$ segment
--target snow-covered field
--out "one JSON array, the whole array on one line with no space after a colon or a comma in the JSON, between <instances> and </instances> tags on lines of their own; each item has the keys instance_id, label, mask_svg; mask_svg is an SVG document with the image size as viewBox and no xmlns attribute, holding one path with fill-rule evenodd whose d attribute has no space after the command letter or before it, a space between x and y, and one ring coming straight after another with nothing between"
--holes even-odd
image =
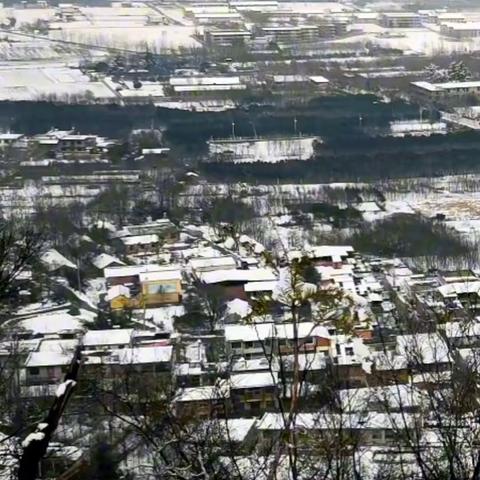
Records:
<instances>
[{"instance_id":1,"label":"snow-covered field","mask_svg":"<svg viewBox=\"0 0 480 480\"><path fill-rule=\"evenodd\" d=\"M91 80L79 70L55 64L49 65L45 64L39 67L26 65L16 66L8 65L0 66L0 101L6 100L15 101L37 100L44 96L55 95L59 97L71 95L84 95L90 92L93 97L99 99L111 99L116 97L115 93L110 90L107 86L100 82Z\"/></svg>"},{"instance_id":2,"label":"snow-covered field","mask_svg":"<svg viewBox=\"0 0 480 480\"><path fill-rule=\"evenodd\" d=\"M198 47L199 43L192 37L196 31L196 27L189 27L172 25L160 26L133 25L126 23L112 21L98 24L93 26L87 23L78 24L65 24L61 30L52 30L49 36L54 39L82 43L97 46L119 48L144 51L147 45L152 50L161 51L177 49L181 47L186 48Z\"/></svg>"},{"instance_id":3,"label":"snow-covered field","mask_svg":"<svg viewBox=\"0 0 480 480\"><path fill-rule=\"evenodd\" d=\"M358 188L365 202L352 206L360 210L365 221L376 221L398 213L419 214L429 218L443 213L447 224L456 230L466 239L475 240L480 237L480 175L467 175L465 176L447 176L430 179L421 178L392 181L383 184L351 183L260 185L237 184L233 185L217 185L213 193L218 196L225 196L231 193L238 195L253 207L270 222L268 228L273 231L276 237L282 238L284 242L290 243L302 232L285 225L291 210L304 203L313 203L332 202L331 191L336 191L340 195L347 188ZM192 186L184 199L185 204L191 204L206 191L202 185ZM382 204L375 204L368 191L368 187L376 187L383 193L386 201ZM344 203L338 201L338 207L345 207ZM276 224L273 230L271 221Z\"/></svg>"},{"instance_id":4,"label":"snow-covered field","mask_svg":"<svg viewBox=\"0 0 480 480\"><path fill-rule=\"evenodd\" d=\"M464 53L470 53L480 50L480 38L467 39L460 41L453 40L439 34L440 33L429 28L409 29L399 29L389 30L374 24L352 24L351 29L360 31L358 35L354 35L343 39L331 41L330 45L341 44L356 44L360 43L364 44L369 43L384 48L390 48L403 50L408 52L426 55Z\"/></svg>"}]
</instances>

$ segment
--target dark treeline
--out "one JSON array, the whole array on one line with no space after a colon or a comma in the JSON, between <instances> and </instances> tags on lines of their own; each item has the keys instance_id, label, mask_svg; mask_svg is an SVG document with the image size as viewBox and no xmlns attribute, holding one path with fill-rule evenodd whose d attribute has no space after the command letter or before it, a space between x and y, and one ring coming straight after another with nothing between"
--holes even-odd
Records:
<instances>
[{"instance_id":1,"label":"dark treeline","mask_svg":"<svg viewBox=\"0 0 480 480\"><path fill-rule=\"evenodd\" d=\"M202 158L206 153L206 141L211 138L229 137L232 133L232 123L235 123L235 135L240 136L293 134L295 118L298 132L318 135L325 141L319 148L315 159L305 162L284 162L273 165L265 164L231 165L209 164L202 167L205 174L213 181L239 181L267 183L278 182L316 182L370 180L416 176L431 176L479 171L480 136L475 132L464 132L439 136L416 138L371 137L367 132L386 130L390 121L417 117L417 107L403 102L384 103L372 95L341 95L332 97L320 97L295 106L256 106L217 113L193 112L155 108L151 105L135 106L66 105L44 102L0 102L0 129L30 134L43 132L52 127L68 129L74 127L80 132L97 134L125 140L132 129L156 127L164 131L163 143L172 148L176 158Z\"/></svg>"},{"instance_id":2,"label":"dark treeline","mask_svg":"<svg viewBox=\"0 0 480 480\"><path fill-rule=\"evenodd\" d=\"M155 110L153 106L146 105L122 107L115 105L73 105L57 104L50 102L0 102L0 128L26 134L38 134L54 127L60 129L69 129L73 127L83 133L92 133L117 138L121 138L127 136L133 128L150 128L155 118Z\"/></svg>"},{"instance_id":3,"label":"dark treeline","mask_svg":"<svg viewBox=\"0 0 480 480\"><path fill-rule=\"evenodd\" d=\"M314 183L352 181L370 181L418 176L439 176L449 174L480 173L480 137L473 143L464 143L463 134L450 136L436 146L428 141L424 143L425 148L419 149L420 139L403 139L401 145L398 139L391 139L390 148L377 149L375 140L371 139L371 153L355 152L355 142L346 145L344 152L339 149L335 152L321 153L314 159L307 161L291 161L272 164L262 163L245 164L215 163L204 164L201 169L212 181L266 183L282 182L287 183ZM392 148L397 143L398 149Z\"/></svg>"},{"instance_id":4,"label":"dark treeline","mask_svg":"<svg viewBox=\"0 0 480 480\"><path fill-rule=\"evenodd\" d=\"M224 112L194 112L157 108L150 105L125 106L107 105L64 105L51 102L0 102L0 128L30 134L40 133L52 127L61 128L76 127L79 131L95 133L119 138L127 134L133 128L148 128L152 125L166 127L165 138L172 146L178 146L194 152L212 137L227 137L231 135L234 121L236 136L253 136L255 131L258 135L293 134L293 122L296 117L298 131L307 134L321 135L333 140L340 134L362 136L363 128L376 127L386 127L391 120L417 117L418 107L401 102L383 103L373 95L341 95L330 97L321 97L293 106L261 106L255 105Z\"/></svg>"},{"instance_id":5,"label":"dark treeline","mask_svg":"<svg viewBox=\"0 0 480 480\"><path fill-rule=\"evenodd\" d=\"M432 220L424 218L418 215L404 214L396 214L389 218L372 224L366 224L356 231L349 239L356 250L365 253L389 257L399 256L403 257L420 256L431 256L446 257L466 255L471 251L472 247L457 237L454 232L443 225Z\"/></svg>"},{"instance_id":6,"label":"dark treeline","mask_svg":"<svg viewBox=\"0 0 480 480\"><path fill-rule=\"evenodd\" d=\"M171 144L182 145L190 152L198 152L198 148L205 148L205 142L211 138L223 138L232 136L232 121L235 125L235 135L239 137L290 135L294 135L294 120L296 120L298 133L320 136L334 144L345 144L345 140L361 139L366 141L370 137L365 134L366 130L373 129L377 130L386 129L390 121L416 117L418 113L417 107L401 102L383 103L372 95L340 95L342 96L316 98L306 103L281 107L265 106L252 106L248 108L216 113L198 113L158 110L158 117L168 125L165 137Z\"/></svg>"},{"instance_id":7,"label":"dark treeline","mask_svg":"<svg viewBox=\"0 0 480 480\"><path fill-rule=\"evenodd\" d=\"M358 223L352 231L348 233L334 228L333 232L314 232L312 238L314 242L321 243L342 245L346 244L351 245L360 253L391 258L395 257L412 258L423 258L432 257L445 260L454 258L461 259L476 258L477 246L470 243L459 237L457 233L440 221L433 218L429 219L417 214L399 213L373 223L369 222Z\"/></svg>"}]
</instances>

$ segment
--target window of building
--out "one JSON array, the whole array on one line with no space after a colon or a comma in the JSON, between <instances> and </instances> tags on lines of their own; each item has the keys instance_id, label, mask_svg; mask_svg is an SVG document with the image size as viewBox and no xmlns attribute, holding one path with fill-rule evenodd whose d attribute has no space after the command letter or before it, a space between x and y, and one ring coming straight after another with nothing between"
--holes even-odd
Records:
<instances>
[{"instance_id":1,"label":"window of building","mask_svg":"<svg viewBox=\"0 0 480 480\"><path fill-rule=\"evenodd\" d=\"M30 368L29 369L29 373L32 375L37 375L41 372L39 372L39 368L37 367L32 367Z\"/></svg>"},{"instance_id":2,"label":"window of building","mask_svg":"<svg viewBox=\"0 0 480 480\"><path fill-rule=\"evenodd\" d=\"M351 356L355 355L354 354L354 352L353 347L346 347L345 350L346 355Z\"/></svg>"}]
</instances>

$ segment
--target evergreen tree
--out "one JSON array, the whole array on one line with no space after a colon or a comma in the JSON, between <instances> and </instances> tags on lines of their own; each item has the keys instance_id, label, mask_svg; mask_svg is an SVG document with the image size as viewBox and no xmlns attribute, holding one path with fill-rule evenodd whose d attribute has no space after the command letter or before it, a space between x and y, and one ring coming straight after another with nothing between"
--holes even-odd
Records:
<instances>
[{"instance_id":1,"label":"evergreen tree","mask_svg":"<svg viewBox=\"0 0 480 480\"><path fill-rule=\"evenodd\" d=\"M447 70L448 80L451 81L455 81L460 82L468 80L472 78L472 74L468 67L461 61L456 62L451 62Z\"/></svg>"},{"instance_id":2,"label":"evergreen tree","mask_svg":"<svg viewBox=\"0 0 480 480\"><path fill-rule=\"evenodd\" d=\"M425 67L424 72L426 78L429 82L436 83L444 81L448 80L447 76L447 72L446 70L441 68L437 65L433 63L432 63Z\"/></svg>"}]
</instances>

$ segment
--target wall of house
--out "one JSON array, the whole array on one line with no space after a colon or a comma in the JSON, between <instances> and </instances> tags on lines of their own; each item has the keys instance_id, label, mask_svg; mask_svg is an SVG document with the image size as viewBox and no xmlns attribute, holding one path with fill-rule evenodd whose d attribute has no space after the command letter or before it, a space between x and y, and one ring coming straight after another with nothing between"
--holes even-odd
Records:
<instances>
[{"instance_id":1,"label":"wall of house","mask_svg":"<svg viewBox=\"0 0 480 480\"><path fill-rule=\"evenodd\" d=\"M142 301L145 305L150 306L176 303L180 303L182 296L182 289L180 280L160 281L144 282L142 285ZM158 290L158 293L153 293Z\"/></svg>"},{"instance_id":2,"label":"wall of house","mask_svg":"<svg viewBox=\"0 0 480 480\"><path fill-rule=\"evenodd\" d=\"M26 384L29 385L53 384L62 380L64 374L63 369L66 367L58 366L50 366L46 367L26 367Z\"/></svg>"}]
</instances>

